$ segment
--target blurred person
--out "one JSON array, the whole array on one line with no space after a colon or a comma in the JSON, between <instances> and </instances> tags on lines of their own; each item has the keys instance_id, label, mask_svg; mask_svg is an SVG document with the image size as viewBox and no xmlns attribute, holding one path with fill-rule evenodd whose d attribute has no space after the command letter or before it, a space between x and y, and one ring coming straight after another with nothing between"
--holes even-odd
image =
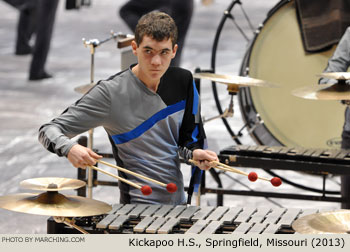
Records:
<instances>
[{"instance_id":1,"label":"blurred person","mask_svg":"<svg viewBox=\"0 0 350 252\"><path fill-rule=\"evenodd\" d=\"M170 15L174 20L178 28L179 33L178 42L178 48L175 59L171 63L172 66L180 66L181 56L182 50L184 46L185 40L190 24L193 12L193 0L130 0L120 8L119 13L120 17L122 18L132 31L134 31L138 21L140 17L149 12L153 10L156 10L164 12Z\"/></svg>"},{"instance_id":2,"label":"blurred person","mask_svg":"<svg viewBox=\"0 0 350 252\"><path fill-rule=\"evenodd\" d=\"M29 71L29 80L39 80L53 77L45 69L46 62L50 47L51 40L54 24L57 7L59 0L3 0L20 11L20 13L17 28L17 34L15 50L15 55L25 55L32 54L32 58ZM35 35L34 45L30 46L30 41L33 35Z\"/></svg>"},{"instance_id":3,"label":"blurred person","mask_svg":"<svg viewBox=\"0 0 350 252\"><path fill-rule=\"evenodd\" d=\"M17 27L16 41L15 50L15 55L27 55L32 52L32 48L30 44L30 41L35 29L36 17L36 12L37 0L4 0L4 1L19 10L19 17Z\"/></svg>"},{"instance_id":4,"label":"blurred person","mask_svg":"<svg viewBox=\"0 0 350 252\"><path fill-rule=\"evenodd\" d=\"M32 54L33 54L29 72L29 80L39 80L53 77L45 70L45 66L47 59L49 51L54 25L57 7L59 0L37 0L36 26L35 32L36 36Z\"/></svg>"}]
</instances>

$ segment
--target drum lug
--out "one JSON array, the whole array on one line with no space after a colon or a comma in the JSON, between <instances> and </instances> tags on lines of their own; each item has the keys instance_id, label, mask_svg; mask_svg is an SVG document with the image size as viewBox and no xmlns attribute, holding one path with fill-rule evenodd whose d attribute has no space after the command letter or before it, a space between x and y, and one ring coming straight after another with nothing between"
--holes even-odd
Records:
<instances>
[{"instance_id":1,"label":"drum lug","mask_svg":"<svg viewBox=\"0 0 350 252\"><path fill-rule=\"evenodd\" d=\"M226 10L225 9L224 14L227 18L234 19L233 15L228 11Z\"/></svg>"},{"instance_id":2,"label":"drum lug","mask_svg":"<svg viewBox=\"0 0 350 252\"><path fill-rule=\"evenodd\" d=\"M248 131L249 134L252 134L255 129L260 125L264 124L264 122L261 118L259 114L257 112L256 116L255 121L251 121L251 122L253 125Z\"/></svg>"},{"instance_id":3,"label":"drum lug","mask_svg":"<svg viewBox=\"0 0 350 252\"><path fill-rule=\"evenodd\" d=\"M249 74L250 68L248 67L246 67L244 72L244 76L248 76Z\"/></svg>"},{"instance_id":4,"label":"drum lug","mask_svg":"<svg viewBox=\"0 0 350 252\"><path fill-rule=\"evenodd\" d=\"M262 23L260 23L257 28L254 32L254 36L256 37L261 31L264 26Z\"/></svg>"}]
</instances>

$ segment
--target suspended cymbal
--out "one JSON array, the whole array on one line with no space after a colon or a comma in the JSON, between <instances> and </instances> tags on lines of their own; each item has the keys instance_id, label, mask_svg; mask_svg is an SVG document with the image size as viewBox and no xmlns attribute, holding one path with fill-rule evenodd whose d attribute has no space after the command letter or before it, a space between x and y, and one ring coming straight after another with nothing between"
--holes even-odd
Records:
<instances>
[{"instance_id":1,"label":"suspended cymbal","mask_svg":"<svg viewBox=\"0 0 350 252\"><path fill-rule=\"evenodd\" d=\"M320 233L327 234L350 234L350 210L340 210L336 211L325 212L314 214L304 216L297 220L293 222L292 227L297 233L306 234L322 234Z\"/></svg>"},{"instance_id":2,"label":"suspended cymbal","mask_svg":"<svg viewBox=\"0 0 350 252\"><path fill-rule=\"evenodd\" d=\"M21 182L20 181L20 186L27 189L45 191L56 191L63 190L76 189L85 186L86 182L76 179L65 178L49 177L45 177L41 178L34 178L25 180Z\"/></svg>"},{"instance_id":3,"label":"suspended cymbal","mask_svg":"<svg viewBox=\"0 0 350 252\"><path fill-rule=\"evenodd\" d=\"M343 80L349 80L350 78L350 72L329 72L325 73L322 73L317 75L317 76L326 78L330 79Z\"/></svg>"},{"instance_id":4,"label":"suspended cymbal","mask_svg":"<svg viewBox=\"0 0 350 252\"><path fill-rule=\"evenodd\" d=\"M31 214L52 216L69 217L77 217L98 215L106 213L112 209L111 206L103 202L79 196L66 196L57 192L46 192L41 194L24 193L5 196L0 196L0 208L1 208L13 211Z\"/></svg>"},{"instance_id":5,"label":"suspended cymbal","mask_svg":"<svg viewBox=\"0 0 350 252\"><path fill-rule=\"evenodd\" d=\"M322 100L350 100L350 85L341 83L338 83L334 84L325 84L308 86L297 89L292 91L292 94L299 97L307 99Z\"/></svg>"},{"instance_id":6,"label":"suspended cymbal","mask_svg":"<svg viewBox=\"0 0 350 252\"><path fill-rule=\"evenodd\" d=\"M250 87L256 86L259 87L276 87L278 86L274 84L266 81L252 78L248 77L238 76L225 75L212 73L208 73L202 72L204 73L195 73L193 74L194 78L203 79L207 79L216 82L228 85L236 85Z\"/></svg>"},{"instance_id":7,"label":"suspended cymbal","mask_svg":"<svg viewBox=\"0 0 350 252\"><path fill-rule=\"evenodd\" d=\"M74 91L78 93L83 94L87 93L90 89L96 85L95 83L88 83L90 84L86 84L79 86L76 87L75 86Z\"/></svg>"}]
</instances>

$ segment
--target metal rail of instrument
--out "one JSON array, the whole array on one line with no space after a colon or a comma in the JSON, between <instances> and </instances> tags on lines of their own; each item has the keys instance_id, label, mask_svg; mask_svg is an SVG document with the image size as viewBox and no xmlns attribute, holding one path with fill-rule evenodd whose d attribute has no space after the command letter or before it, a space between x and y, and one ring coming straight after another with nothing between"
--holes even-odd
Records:
<instances>
[{"instance_id":1,"label":"metal rail of instrument","mask_svg":"<svg viewBox=\"0 0 350 252\"><path fill-rule=\"evenodd\" d=\"M241 167L246 167L261 168L267 170L273 169L288 170L311 172L323 175L323 187L320 194L300 194L286 193L279 191L274 192L258 190L260 191L239 190L225 189L221 182L219 174L213 169L209 170L214 179L218 183L218 187L207 187L202 183L201 194L210 193L217 194L217 206L224 206L223 195L234 195L292 199L299 200L312 200L330 202L345 202L349 200L341 197L339 193L335 196L330 196L326 194L326 174L350 174L350 151L331 149L332 150L320 149L292 148L279 146L274 147L266 146L248 146L240 145L229 147L221 150L218 156L221 162L232 166ZM100 185L109 186L118 186L118 182L110 181L102 181L97 179L97 173L95 172L93 177L93 181L94 186ZM78 189L78 196L86 196L86 188L82 188ZM78 171L78 179L84 180L85 176L85 170ZM109 158L114 157L110 154L100 153L102 155ZM184 190L189 190L186 186Z\"/></svg>"},{"instance_id":2,"label":"metal rail of instrument","mask_svg":"<svg viewBox=\"0 0 350 252\"><path fill-rule=\"evenodd\" d=\"M323 175L323 187L319 195L311 194L298 194L274 192L256 191L244 191L220 189L206 189L206 192L212 193L238 195L255 196L276 198L280 198L337 202L346 202L350 199L338 196L335 197L326 195L325 184L327 174L335 174L339 175L350 174L350 151L337 149L315 149L295 147L294 148L279 146L251 146L239 145L237 146L231 146L220 151L219 158L221 162L231 166L240 167L245 167L260 168L268 171L272 169L289 170L308 172ZM339 192L334 194L340 194Z\"/></svg>"},{"instance_id":3,"label":"metal rail of instrument","mask_svg":"<svg viewBox=\"0 0 350 252\"><path fill-rule=\"evenodd\" d=\"M220 151L219 157L220 161L231 166L246 167L252 167L266 169L277 169L286 170L305 171L318 173L345 174L350 174L350 150L332 149L314 149L297 147L289 148L291 147L273 146L252 146L238 145L226 148Z\"/></svg>"},{"instance_id":4,"label":"metal rail of instrument","mask_svg":"<svg viewBox=\"0 0 350 252\"><path fill-rule=\"evenodd\" d=\"M135 233L158 234L166 234L170 233L183 234L290 234L296 233L292 228L293 221L303 216L319 212L315 209L302 209L296 208L292 209L280 208L232 207L224 206L217 207L209 206L161 205L133 204L115 204L112 209L108 214L99 216L74 218L76 224L90 233L107 234L131 234ZM50 234L57 233L77 233L78 231L65 225L56 222L50 218L47 223L47 232Z\"/></svg>"}]
</instances>

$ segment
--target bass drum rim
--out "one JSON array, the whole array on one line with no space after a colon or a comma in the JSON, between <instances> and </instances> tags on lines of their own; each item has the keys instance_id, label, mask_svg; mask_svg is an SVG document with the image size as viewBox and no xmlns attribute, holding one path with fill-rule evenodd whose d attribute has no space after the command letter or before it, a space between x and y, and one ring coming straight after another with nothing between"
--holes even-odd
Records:
<instances>
[{"instance_id":1,"label":"bass drum rim","mask_svg":"<svg viewBox=\"0 0 350 252\"><path fill-rule=\"evenodd\" d=\"M266 126L266 115L264 116L260 115L259 110L255 105L256 101L254 101L251 88L241 88L238 94L238 100L242 117L248 128L248 131L255 142L261 145L276 146L291 146L314 147L324 147L319 145L313 146L308 145L308 144L290 141L283 139L279 139L270 129L271 127ZM277 18L275 14L280 10L283 16L283 11L288 8L294 8L295 11L294 1L288 0L282 0L268 13L267 17L255 34L249 45L242 62L240 70L240 75L245 76L249 74L249 77L260 79L254 75L256 74L251 74L251 69L250 67L254 59L252 59L252 53L256 46L257 47L262 48L261 43L263 42L256 41L265 39L261 33L264 29L265 26L272 22L271 19ZM326 53L322 53L322 59L327 57L327 60L333 54L329 52L334 50L336 46L333 46L332 50L328 50ZM327 140L327 147L333 148L335 147L339 147L339 140L332 147ZM320 72L326 67L327 63L326 61ZM340 137L341 127L340 127L338 136ZM300 99L300 103L305 102L300 98L296 99ZM265 79L269 81L273 82L275 81ZM277 82L276 84L281 84ZM313 83L308 83L309 85ZM254 90L255 93L258 92ZM297 22L296 17L295 20Z\"/></svg>"}]
</instances>

